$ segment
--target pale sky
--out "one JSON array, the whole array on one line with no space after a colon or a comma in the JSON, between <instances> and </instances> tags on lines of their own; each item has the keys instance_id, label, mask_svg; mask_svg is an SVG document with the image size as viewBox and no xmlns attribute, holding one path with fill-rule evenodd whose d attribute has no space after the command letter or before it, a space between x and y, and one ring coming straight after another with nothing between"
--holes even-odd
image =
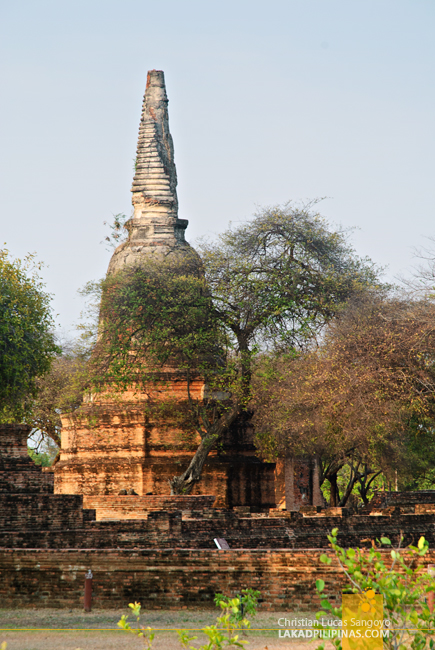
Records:
<instances>
[{"instance_id":1,"label":"pale sky","mask_svg":"<svg viewBox=\"0 0 435 650\"><path fill-rule=\"evenodd\" d=\"M359 254L388 267L387 278L409 271L413 264L412 247L424 245L424 236L435 235L434 205L435 3L431 0L224 0L85 0L0 0L0 189L1 239L16 257L34 251L47 266L43 273L60 328L73 331L83 304L76 292L86 281L103 277L111 255L100 242L108 232L102 223L121 211L130 214L133 162L147 70L155 68L165 72L179 184L180 217L189 219L187 240L226 229L228 223L246 219L260 206L318 197L327 197L320 209L333 222L358 229L351 238Z\"/></svg>"}]
</instances>

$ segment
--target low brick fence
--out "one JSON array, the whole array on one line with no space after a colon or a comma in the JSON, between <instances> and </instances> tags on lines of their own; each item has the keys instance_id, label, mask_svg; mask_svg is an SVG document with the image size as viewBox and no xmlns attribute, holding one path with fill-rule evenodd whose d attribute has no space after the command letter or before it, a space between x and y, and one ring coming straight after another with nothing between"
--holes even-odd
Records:
<instances>
[{"instance_id":1,"label":"low brick fence","mask_svg":"<svg viewBox=\"0 0 435 650\"><path fill-rule=\"evenodd\" d=\"M245 588L260 589L262 596L262 609L291 611L316 609L319 605L314 583L319 577L325 581L327 594L340 600L345 578L334 558L330 567L319 562L320 549L290 550L247 550L217 551L190 549L146 550L40 550L2 549L0 553L0 607L24 607L28 606L70 608L83 606L84 576L89 568L93 573L93 607L98 608L124 608L131 602L138 601L146 608L213 607L213 595L218 592L233 595ZM435 552L430 552L424 559L425 564L435 562Z\"/></svg>"},{"instance_id":2,"label":"low brick fence","mask_svg":"<svg viewBox=\"0 0 435 650\"><path fill-rule=\"evenodd\" d=\"M213 607L214 593L236 594L246 587L261 590L263 602L262 608L270 610L307 610L319 606L315 594L315 580L322 577L330 594L340 592L343 577L336 565L326 566L319 562L320 550L280 550L276 551L254 550L217 551L192 549L144 550L82 550L2 549L0 553L0 607L81 607L83 602L85 572L90 568L93 573L93 607L98 608L122 608L137 600L146 608Z\"/></svg>"}]
</instances>

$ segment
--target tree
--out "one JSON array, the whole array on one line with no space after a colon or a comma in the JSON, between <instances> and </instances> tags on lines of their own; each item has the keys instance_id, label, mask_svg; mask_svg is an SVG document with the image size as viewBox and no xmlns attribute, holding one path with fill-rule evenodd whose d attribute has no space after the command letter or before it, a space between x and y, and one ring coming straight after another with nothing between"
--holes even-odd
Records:
<instances>
[{"instance_id":1,"label":"tree","mask_svg":"<svg viewBox=\"0 0 435 650\"><path fill-rule=\"evenodd\" d=\"M101 299L101 282L88 282L80 292L87 300L86 308L81 315L81 322L78 328L80 336L74 340L56 335L58 351L53 360L49 371L36 379L36 393L25 416L25 421L33 428L28 445L35 451L29 455L39 464L41 453L49 452L42 459L50 465L59 459L59 449L61 445L61 415L75 410L80 407L85 393L89 386L89 375L88 362L97 341L98 318Z\"/></svg>"},{"instance_id":2,"label":"tree","mask_svg":"<svg viewBox=\"0 0 435 650\"><path fill-rule=\"evenodd\" d=\"M28 444L27 448L29 456L33 460L35 464L40 465L44 467L48 467L52 466L59 453L59 446L53 442L51 438L43 435L40 431L34 430L28 438Z\"/></svg>"},{"instance_id":3,"label":"tree","mask_svg":"<svg viewBox=\"0 0 435 650\"><path fill-rule=\"evenodd\" d=\"M433 457L435 437L435 306L431 302L389 298L381 294L368 292L350 303L347 309L330 323L319 348L297 358L283 357L266 362L257 379L256 416L260 442L265 448L275 445L274 452L290 449L296 454L317 454L322 459L322 481L328 479L331 486L331 505L344 505L355 485L359 485L360 497L367 504L370 485L381 472L387 475L397 470L407 473L414 472L424 455ZM349 467L347 487L340 498L337 482L338 473L345 464Z\"/></svg>"},{"instance_id":4,"label":"tree","mask_svg":"<svg viewBox=\"0 0 435 650\"><path fill-rule=\"evenodd\" d=\"M200 478L202 468L209 452L217 443L225 429L247 408L251 397L252 362L259 349L304 348L321 333L323 327L351 295L377 282L377 274L372 262L357 257L347 242L347 233L333 230L315 210L313 202L300 208L289 204L260 211L250 222L231 229L218 237L214 243L203 242L198 249L203 264L198 266L197 257L181 263L173 256L159 262L148 260L138 269L130 269L105 280L101 313L102 329L96 356L98 360L96 375L103 383L111 381L123 387L139 382L144 386L155 376L155 369L166 365L184 372L189 383L195 373L203 376L209 387L204 401L200 404L189 397L188 407L202 442L186 471L171 482L174 493L187 493Z\"/></svg>"},{"instance_id":5,"label":"tree","mask_svg":"<svg viewBox=\"0 0 435 650\"><path fill-rule=\"evenodd\" d=\"M61 447L61 414L72 411L80 406L88 379L86 365L86 358L73 347L69 349L63 347L61 354L57 355L53 361L50 370L43 376L36 378L36 394L32 402L32 406L26 417L26 421L34 430L39 432L46 444L50 445L49 440L53 441L56 446Z\"/></svg>"},{"instance_id":6,"label":"tree","mask_svg":"<svg viewBox=\"0 0 435 650\"><path fill-rule=\"evenodd\" d=\"M402 283L410 293L418 298L429 299L433 299L435 292L435 252L434 248L435 238L430 236L426 238L430 243L427 247L414 248L414 257L420 261L413 271L410 277L399 277Z\"/></svg>"},{"instance_id":7,"label":"tree","mask_svg":"<svg viewBox=\"0 0 435 650\"><path fill-rule=\"evenodd\" d=\"M0 420L4 422L21 421L32 407L32 401L36 394L38 379L49 371L53 359L59 349L55 342L53 331L53 321L50 309L50 295L46 293L45 288L38 274L40 267L36 263L33 255L28 255L23 261L10 259L8 251L4 249L0 251Z\"/></svg>"},{"instance_id":8,"label":"tree","mask_svg":"<svg viewBox=\"0 0 435 650\"><path fill-rule=\"evenodd\" d=\"M211 243L204 242L198 249L203 261L207 283L218 315L241 358L248 385L250 381L252 353L259 349L305 349L322 331L325 325L349 298L363 288L379 283L377 269L368 258L362 259L357 256L347 241L348 232L336 230L314 209L318 201L313 201L301 206L290 203L260 210L251 221L228 230Z\"/></svg>"}]
</instances>

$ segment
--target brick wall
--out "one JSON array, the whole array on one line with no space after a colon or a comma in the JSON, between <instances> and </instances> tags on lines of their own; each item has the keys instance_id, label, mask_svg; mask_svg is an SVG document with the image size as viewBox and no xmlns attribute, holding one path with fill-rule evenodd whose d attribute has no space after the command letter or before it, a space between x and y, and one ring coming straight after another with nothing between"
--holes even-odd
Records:
<instances>
[{"instance_id":1,"label":"brick wall","mask_svg":"<svg viewBox=\"0 0 435 650\"><path fill-rule=\"evenodd\" d=\"M377 508L382 508L394 506L413 506L417 504L435 504L435 490L418 490L410 492L387 492L377 492L369 504L363 508L367 511L371 511Z\"/></svg>"},{"instance_id":2,"label":"brick wall","mask_svg":"<svg viewBox=\"0 0 435 650\"><path fill-rule=\"evenodd\" d=\"M28 455L27 448L27 438L32 428L26 425L0 424L0 493L16 493L20 492L41 493L53 493L54 475L50 472L45 472L32 461Z\"/></svg>"},{"instance_id":3,"label":"brick wall","mask_svg":"<svg viewBox=\"0 0 435 650\"><path fill-rule=\"evenodd\" d=\"M198 510L212 507L215 500L215 495L180 495L176 496L154 495L143 496L131 495L110 495L106 496L98 495L84 495L83 500L83 504L86 508L95 509L97 520L106 519L142 519L146 518L149 511L167 510Z\"/></svg>"},{"instance_id":4,"label":"brick wall","mask_svg":"<svg viewBox=\"0 0 435 650\"><path fill-rule=\"evenodd\" d=\"M77 496L56 495L50 505L41 495L28 501L16 499L14 494L12 514L5 514L5 523L0 528L0 547L7 548L124 548L154 549L179 548L214 549L214 537L224 537L233 549L282 549L328 548L327 534L334 528L339 528L339 542L344 546L370 547L374 541L384 535L397 545L403 533L405 544L416 543L421 535L425 536L431 547L435 546L435 513L401 514L394 512L384 516L334 516L304 517L296 511L291 516L269 517L259 515L239 516L231 511L210 508L200 512L160 511L150 511L146 519L95 521L93 510L80 510L79 505L70 511L69 500L81 498ZM84 513L83 521L73 518Z\"/></svg>"},{"instance_id":5,"label":"brick wall","mask_svg":"<svg viewBox=\"0 0 435 650\"><path fill-rule=\"evenodd\" d=\"M31 605L58 607L78 607L82 605L85 572L90 568L94 575L93 589L94 608L126 607L129 602L140 601L145 608L168 608L213 606L214 593L220 592L231 594L239 593L242 588L253 588L261 590L265 609L313 608L314 586L316 578L323 577L328 584L330 592L340 590L341 577L334 566L326 567L318 561L319 551L207 551L169 549L171 550L135 551L108 550L58 551L30 550L26 551L8 550L0 552L0 607L25 607Z\"/></svg>"},{"instance_id":6,"label":"brick wall","mask_svg":"<svg viewBox=\"0 0 435 650\"><path fill-rule=\"evenodd\" d=\"M319 562L319 550L309 549L303 551L287 550L266 551L262 550L217 551L179 549L130 551L108 550L103 553L97 550L82 550L51 551L37 550L11 550L0 551L0 607L25 607L33 605L52 607L78 607L82 605L85 572L90 568L93 573L93 607L98 608L126 607L129 602L139 601L146 608L158 608L203 607L212 606L214 593L236 594L245 587L261 590L263 601L261 608L271 610L312 610L320 606L315 591L315 579L322 578L325 582L328 595L339 598L345 578L334 560L329 567ZM425 557L425 563L434 563L435 555L434 551Z\"/></svg>"},{"instance_id":7,"label":"brick wall","mask_svg":"<svg viewBox=\"0 0 435 650\"><path fill-rule=\"evenodd\" d=\"M126 402L128 395L107 397L99 405L95 402L86 404L62 418L62 446L60 460L55 467L55 492L65 494L117 495L121 489L133 489L139 495L150 493L170 496L168 481L186 469L200 441L199 435L182 432L170 418L164 423L151 422L146 416L146 410L138 393L138 401ZM269 508L275 505L274 476L275 463L262 463L255 455L252 425L241 415L223 437L219 449L211 451L204 466L201 481L194 486L192 494L214 494L220 507L243 505ZM186 382L175 373L174 377L169 373L164 390L173 394L186 391ZM194 390L201 392L203 384L200 380Z\"/></svg>"},{"instance_id":8,"label":"brick wall","mask_svg":"<svg viewBox=\"0 0 435 650\"><path fill-rule=\"evenodd\" d=\"M19 494L0 494L0 529L24 530L29 529L56 529L83 528L82 495L74 495L32 494Z\"/></svg>"}]
</instances>

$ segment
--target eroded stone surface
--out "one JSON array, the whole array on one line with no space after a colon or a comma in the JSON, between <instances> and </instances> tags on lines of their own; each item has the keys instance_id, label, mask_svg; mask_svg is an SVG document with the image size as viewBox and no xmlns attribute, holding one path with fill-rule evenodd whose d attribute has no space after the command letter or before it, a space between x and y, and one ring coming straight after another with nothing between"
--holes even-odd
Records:
<instances>
[{"instance_id":1,"label":"eroded stone surface","mask_svg":"<svg viewBox=\"0 0 435 650\"><path fill-rule=\"evenodd\" d=\"M148 72L146 91L144 97L139 132L134 178L132 187L134 214L128 223L129 239L117 248L109 264L109 273L114 273L126 266L134 266L140 264L144 257L150 255L195 255L185 239L184 232L189 222L178 218L177 179L172 138L170 133L167 106L168 102L163 71L152 70Z\"/></svg>"}]
</instances>

